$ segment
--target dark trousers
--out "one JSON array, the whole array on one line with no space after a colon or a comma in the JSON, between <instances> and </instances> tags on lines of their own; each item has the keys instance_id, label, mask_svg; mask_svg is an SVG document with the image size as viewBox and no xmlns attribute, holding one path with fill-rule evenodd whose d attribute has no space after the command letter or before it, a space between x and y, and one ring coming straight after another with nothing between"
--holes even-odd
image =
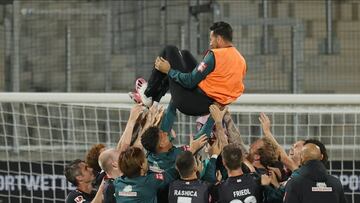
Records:
<instances>
[{"instance_id":1,"label":"dark trousers","mask_svg":"<svg viewBox=\"0 0 360 203\"><path fill-rule=\"evenodd\" d=\"M173 80L168 77L167 74L162 73L154 68L150 77L148 81L148 86L144 94L148 97L152 97L154 102L155 101L159 102L162 96L164 96L167 91L170 90L173 105L181 112L187 115L197 116L201 116L209 113L209 107L214 101L203 93L200 89L196 87L192 89L185 88ZM189 51L180 51L177 47L168 45L160 52L160 56L169 61L171 68L177 70L184 73L188 73L192 71L198 64L196 60L193 56Z\"/></svg>"}]
</instances>

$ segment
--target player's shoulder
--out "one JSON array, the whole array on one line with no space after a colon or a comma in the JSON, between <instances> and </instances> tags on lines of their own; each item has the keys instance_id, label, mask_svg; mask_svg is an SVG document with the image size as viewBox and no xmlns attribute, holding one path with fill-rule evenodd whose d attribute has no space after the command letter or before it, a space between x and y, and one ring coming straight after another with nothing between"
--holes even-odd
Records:
<instances>
[{"instance_id":1,"label":"player's shoulder","mask_svg":"<svg viewBox=\"0 0 360 203\"><path fill-rule=\"evenodd\" d=\"M214 56L214 51L210 49L206 51L204 55L204 58L213 58Z\"/></svg>"},{"instance_id":2,"label":"player's shoulder","mask_svg":"<svg viewBox=\"0 0 360 203\"><path fill-rule=\"evenodd\" d=\"M207 185L207 183L208 182L197 179L195 180L185 180L177 179L179 180L175 180L170 184L176 184L191 185Z\"/></svg>"},{"instance_id":3,"label":"player's shoulder","mask_svg":"<svg viewBox=\"0 0 360 203\"><path fill-rule=\"evenodd\" d=\"M124 176L120 176L120 177L115 178L112 183L112 184L117 185L122 183L123 181L124 183Z\"/></svg>"},{"instance_id":4,"label":"player's shoulder","mask_svg":"<svg viewBox=\"0 0 360 203\"><path fill-rule=\"evenodd\" d=\"M342 186L341 181L337 178L329 174L327 175L327 179L328 181L327 182L332 185L336 187L338 187L342 188Z\"/></svg>"},{"instance_id":5,"label":"player's shoulder","mask_svg":"<svg viewBox=\"0 0 360 203\"><path fill-rule=\"evenodd\" d=\"M107 179L105 180L105 184L104 191L113 189L115 186L114 187L114 182L115 180L111 178L112 179Z\"/></svg>"},{"instance_id":6,"label":"player's shoulder","mask_svg":"<svg viewBox=\"0 0 360 203\"><path fill-rule=\"evenodd\" d=\"M74 190L70 192L67 197L65 202L68 203L80 203L85 201L86 200L84 196L81 192L77 190Z\"/></svg>"},{"instance_id":7,"label":"player's shoulder","mask_svg":"<svg viewBox=\"0 0 360 203\"><path fill-rule=\"evenodd\" d=\"M257 182L261 180L261 175L255 172L252 172L248 173L244 173L241 177L240 175L241 179L248 181L253 181Z\"/></svg>"},{"instance_id":8,"label":"player's shoulder","mask_svg":"<svg viewBox=\"0 0 360 203\"><path fill-rule=\"evenodd\" d=\"M288 178L287 182L286 183L286 190L293 190L298 188L302 188L302 185L306 185L307 184L305 183L310 181L304 177L300 175L298 176Z\"/></svg>"},{"instance_id":9,"label":"player's shoulder","mask_svg":"<svg viewBox=\"0 0 360 203\"><path fill-rule=\"evenodd\" d=\"M219 188L226 187L224 188L228 187L228 186L230 182L228 177L227 179L223 180L220 181L213 185L213 187L218 188Z\"/></svg>"},{"instance_id":10,"label":"player's shoulder","mask_svg":"<svg viewBox=\"0 0 360 203\"><path fill-rule=\"evenodd\" d=\"M147 175L142 178L139 179L143 179L144 182L150 183L155 181L157 182L161 182L165 181L165 176L164 172L160 172L148 171Z\"/></svg>"}]
</instances>

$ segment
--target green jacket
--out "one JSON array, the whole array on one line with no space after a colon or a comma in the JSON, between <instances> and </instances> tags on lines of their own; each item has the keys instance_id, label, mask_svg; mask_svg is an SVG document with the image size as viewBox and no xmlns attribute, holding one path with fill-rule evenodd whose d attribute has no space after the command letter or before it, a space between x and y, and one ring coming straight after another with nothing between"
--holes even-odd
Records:
<instances>
[{"instance_id":1,"label":"green jacket","mask_svg":"<svg viewBox=\"0 0 360 203\"><path fill-rule=\"evenodd\" d=\"M149 152L147 155L148 165L149 163L149 169L154 172L163 172L163 171L172 167L174 167L177 156L182 152L189 148L188 146L177 147L173 146L168 152L158 153L157 154Z\"/></svg>"},{"instance_id":2,"label":"green jacket","mask_svg":"<svg viewBox=\"0 0 360 203\"><path fill-rule=\"evenodd\" d=\"M145 176L140 176L133 178L124 177L124 176L118 178L114 180L115 190L115 197L117 203L157 203L157 190L166 186L171 182L178 178L178 174L175 168L171 168L162 173L156 173L150 172Z\"/></svg>"}]
</instances>

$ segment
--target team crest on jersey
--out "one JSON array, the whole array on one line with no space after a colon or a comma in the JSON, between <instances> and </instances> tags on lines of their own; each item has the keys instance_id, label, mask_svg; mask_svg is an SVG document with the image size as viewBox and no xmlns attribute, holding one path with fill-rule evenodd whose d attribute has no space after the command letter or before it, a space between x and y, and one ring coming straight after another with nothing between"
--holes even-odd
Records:
<instances>
[{"instance_id":1,"label":"team crest on jersey","mask_svg":"<svg viewBox=\"0 0 360 203\"><path fill-rule=\"evenodd\" d=\"M198 67L197 69L199 72L203 72L208 66L209 65L204 62L201 62Z\"/></svg>"},{"instance_id":2,"label":"team crest on jersey","mask_svg":"<svg viewBox=\"0 0 360 203\"><path fill-rule=\"evenodd\" d=\"M81 196L78 196L73 200L77 203L81 203L85 202L85 198L84 200L83 196L79 195Z\"/></svg>"},{"instance_id":3,"label":"team crest on jersey","mask_svg":"<svg viewBox=\"0 0 360 203\"><path fill-rule=\"evenodd\" d=\"M155 175L155 179L163 181L164 179L164 177L162 173L156 173Z\"/></svg>"},{"instance_id":4,"label":"team crest on jersey","mask_svg":"<svg viewBox=\"0 0 360 203\"><path fill-rule=\"evenodd\" d=\"M130 185L128 185L124 187L123 191L126 192L131 192L132 190L132 186Z\"/></svg>"}]
</instances>

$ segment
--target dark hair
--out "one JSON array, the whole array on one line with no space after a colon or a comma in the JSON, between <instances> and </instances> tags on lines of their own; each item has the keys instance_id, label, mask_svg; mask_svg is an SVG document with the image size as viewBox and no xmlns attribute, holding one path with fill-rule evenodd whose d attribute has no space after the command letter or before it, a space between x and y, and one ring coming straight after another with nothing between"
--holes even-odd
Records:
<instances>
[{"instance_id":1,"label":"dark hair","mask_svg":"<svg viewBox=\"0 0 360 203\"><path fill-rule=\"evenodd\" d=\"M103 144L95 144L97 145L93 145L92 147L87 153L85 161L93 170L94 175L97 175L100 171L101 173L101 168L98 163L98 159L100 155L100 151L105 148L105 145Z\"/></svg>"},{"instance_id":2,"label":"dark hair","mask_svg":"<svg viewBox=\"0 0 360 203\"><path fill-rule=\"evenodd\" d=\"M126 177L131 178L137 177L141 175L141 172L142 166L146 158L144 152L139 148L135 147L131 147L121 153L119 157L118 164L120 169Z\"/></svg>"},{"instance_id":3,"label":"dark hair","mask_svg":"<svg viewBox=\"0 0 360 203\"><path fill-rule=\"evenodd\" d=\"M180 153L176 159L176 167L179 172L179 173L182 178L186 178L192 175L195 164L195 160L193 156L192 152L188 151L183 151L185 152Z\"/></svg>"},{"instance_id":4,"label":"dark hair","mask_svg":"<svg viewBox=\"0 0 360 203\"><path fill-rule=\"evenodd\" d=\"M221 21L220 22L216 22L209 28L211 32L212 30L214 35L218 35L222 37L226 40L230 42L232 42L232 38L233 32L232 28L228 23Z\"/></svg>"},{"instance_id":5,"label":"dark hair","mask_svg":"<svg viewBox=\"0 0 360 203\"><path fill-rule=\"evenodd\" d=\"M273 166L274 164L278 159L278 158L276 154L276 148L268 138L264 137L260 139L263 141L263 145L258 149L257 153L260 157L260 162L264 167Z\"/></svg>"},{"instance_id":6,"label":"dark hair","mask_svg":"<svg viewBox=\"0 0 360 203\"><path fill-rule=\"evenodd\" d=\"M242 159L242 152L240 147L238 144L232 143L234 144L229 144L224 147L222 153L222 158L226 166L229 170L235 170L241 167Z\"/></svg>"},{"instance_id":7,"label":"dark hair","mask_svg":"<svg viewBox=\"0 0 360 203\"><path fill-rule=\"evenodd\" d=\"M160 131L158 127L150 127L145 131L141 137L141 142L144 148L148 151L154 153L156 153L156 149L158 145L159 139L159 135Z\"/></svg>"},{"instance_id":8,"label":"dark hair","mask_svg":"<svg viewBox=\"0 0 360 203\"><path fill-rule=\"evenodd\" d=\"M77 176L81 175L80 168L79 164L84 163L84 161L79 159L77 159L71 162L67 165L66 165L64 170L64 174L67 180L68 181L73 184L73 185L78 186L78 183L76 179Z\"/></svg>"},{"instance_id":9,"label":"dark hair","mask_svg":"<svg viewBox=\"0 0 360 203\"><path fill-rule=\"evenodd\" d=\"M307 139L306 141L305 139L304 145L309 144L307 143L311 143L317 145L320 149L321 154L323 155L323 159L321 160L326 168L328 168L328 156L327 151L325 146L321 141L314 139Z\"/></svg>"}]
</instances>

